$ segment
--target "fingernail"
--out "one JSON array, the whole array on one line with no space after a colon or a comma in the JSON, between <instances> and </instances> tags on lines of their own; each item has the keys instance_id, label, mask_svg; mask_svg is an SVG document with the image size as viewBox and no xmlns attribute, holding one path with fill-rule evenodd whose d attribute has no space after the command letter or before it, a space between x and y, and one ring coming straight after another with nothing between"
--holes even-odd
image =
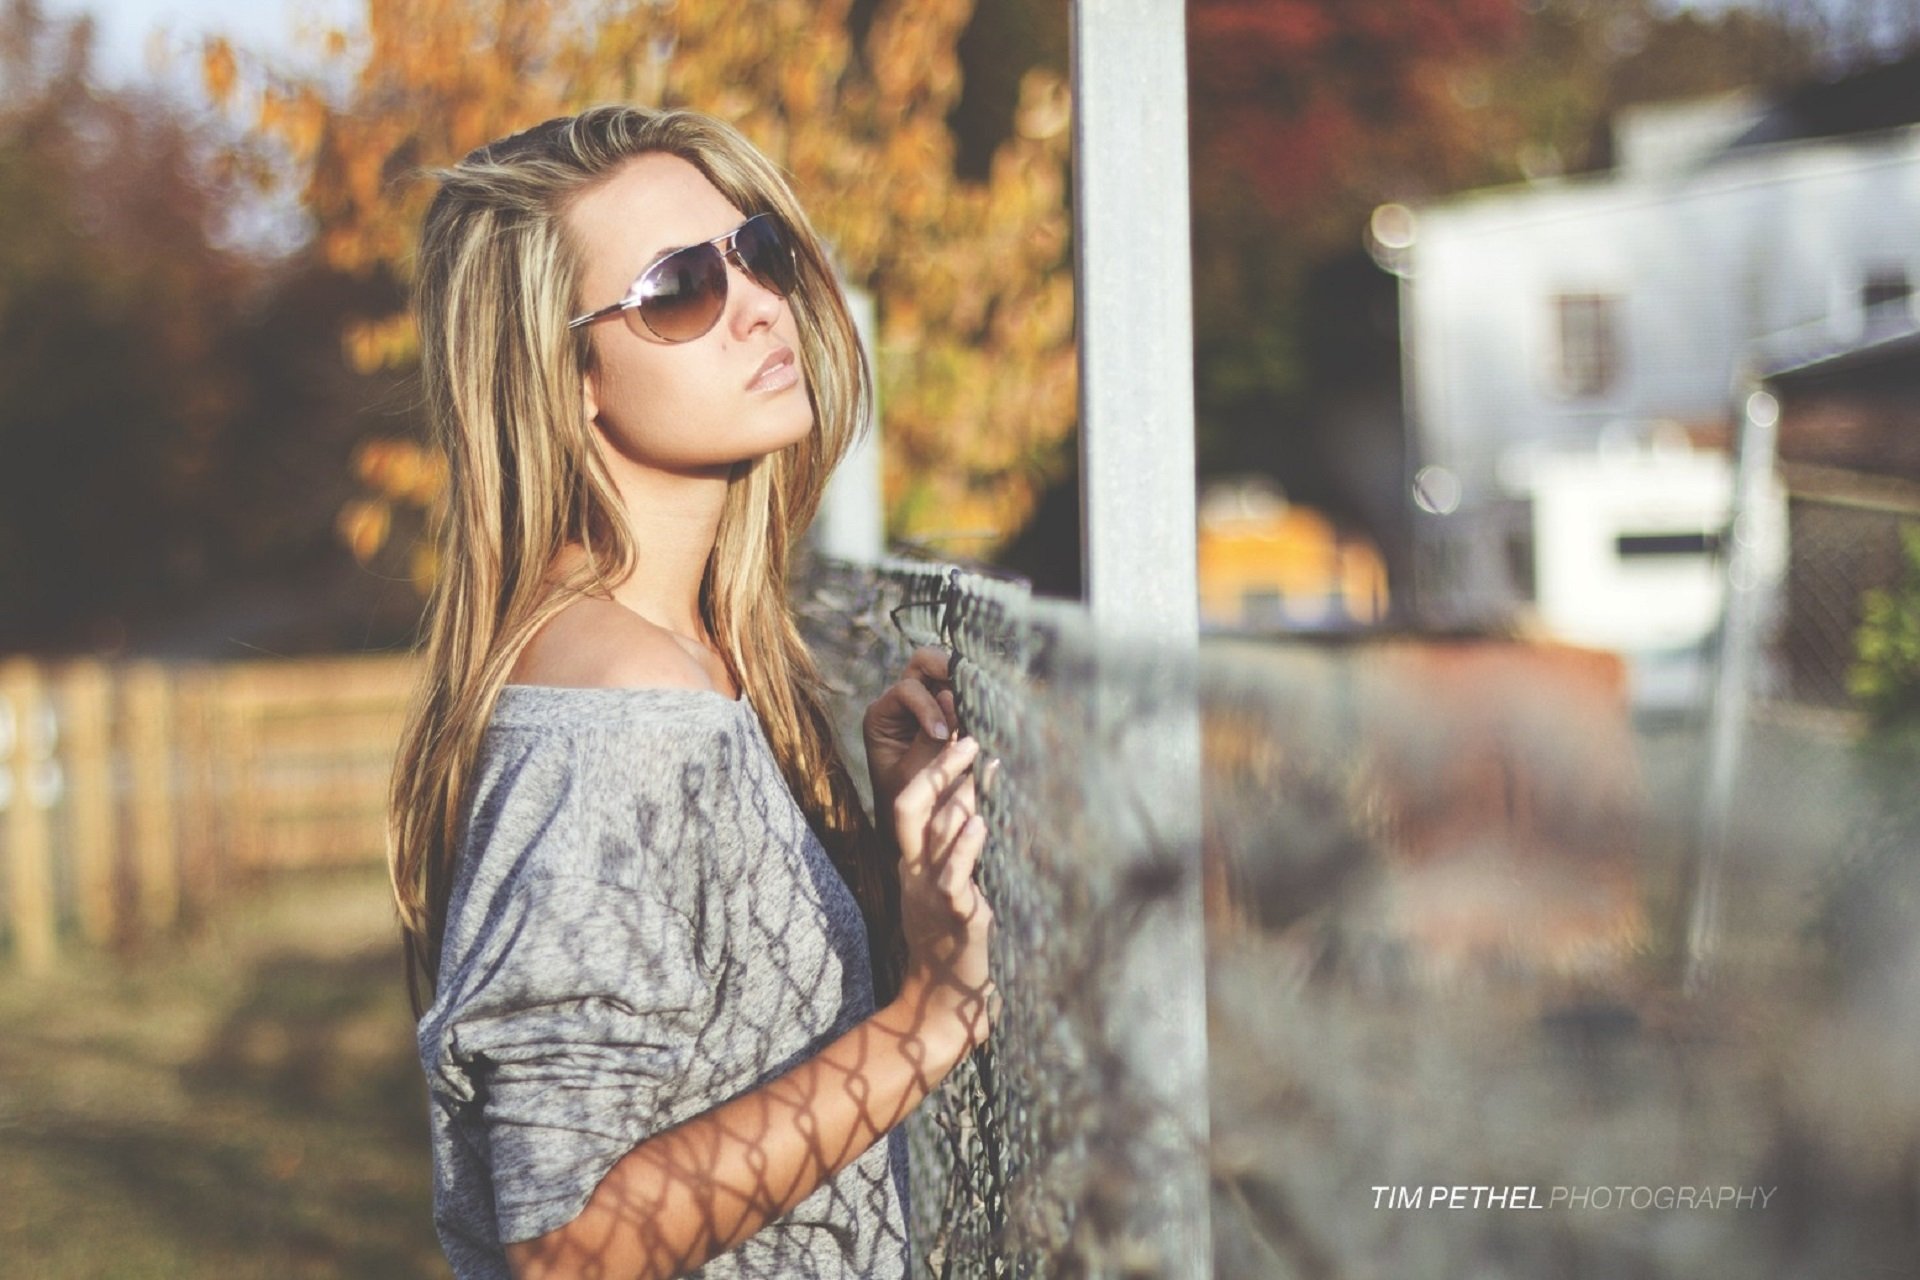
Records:
<instances>
[{"instance_id":1,"label":"fingernail","mask_svg":"<svg viewBox=\"0 0 1920 1280\"><path fill-rule=\"evenodd\" d=\"M935 738L943 740L948 739L950 735L950 730L943 720L936 720L933 725L932 734Z\"/></svg>"}]
</instances>

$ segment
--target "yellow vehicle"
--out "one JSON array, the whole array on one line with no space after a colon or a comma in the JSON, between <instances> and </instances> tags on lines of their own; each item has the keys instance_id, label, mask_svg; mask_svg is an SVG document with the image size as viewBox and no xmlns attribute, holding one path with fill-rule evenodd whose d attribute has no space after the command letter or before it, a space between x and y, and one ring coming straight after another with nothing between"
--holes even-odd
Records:
<instances>
[{"instance_id":1,"label":"yellow vehicle","mask_svg":"<svg viewBox=\"0 0 1920 1280\"><path fill-rule=\"evenodd\" d=\"M1339 531L1322 512L1288 502L1275 484L1261 476L1213 483L1202 492L1198 506L1198 583L1201 626L1229 630L1325 630L1370 626L1384 619L1388 602L1387 576L1382 555L1368 539Z\"/></svg>"}]
</instances>

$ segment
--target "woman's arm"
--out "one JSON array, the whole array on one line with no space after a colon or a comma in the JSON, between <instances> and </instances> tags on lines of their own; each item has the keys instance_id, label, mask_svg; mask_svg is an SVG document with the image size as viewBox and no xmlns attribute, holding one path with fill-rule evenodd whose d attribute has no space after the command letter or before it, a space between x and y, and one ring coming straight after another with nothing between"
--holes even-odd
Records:
<instances>
[{"instance_id":1,"label":"woman's arm","mask_svg":"<svg viewBox=\"0 0 1920 1280\"><path fill-rule=\"evenodd\" d=\"M748 1238L836 1175L916 1107L984 1034L984 1020L968 1018L923 973L910 976L900 996L782 1076L641 1143L612 1166L576 1219L544 1235L504 1247L514 1277L671 1277L683 1274Z\"/></svg>"},{"instance_id":2,"label":"woman's arm","mask_svg":"<svg viewBox=\"0 0 1920 1280\"><path fill-rule=\"evenodd\" d=\"M901 994L808 1060L761 1086L639 1144L615 1163L574 1220L532 1240L505 1245L506 1258L514 1277L669 1277L681 1275L741 1242L798 1204L909 1114L974 1046L986 1041L1000 1005L986 959L993 911L971 879L984 841L970 771L979 746L971 737L950 741L898 793L891 809L901 860L900 910L909 953Z\"/></svg>"}]
</instances>

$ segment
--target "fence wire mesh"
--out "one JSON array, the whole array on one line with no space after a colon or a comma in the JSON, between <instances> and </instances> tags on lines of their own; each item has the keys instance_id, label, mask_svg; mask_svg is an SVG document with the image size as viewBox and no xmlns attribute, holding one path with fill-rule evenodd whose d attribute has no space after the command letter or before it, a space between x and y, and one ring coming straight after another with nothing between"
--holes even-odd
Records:
<instances>
[{"instance_id":1,"label":"fence wire mesh","mask_svg":"<svg viewBox=\"0 0 1920 1280\"><path fill-rule=\"evenodd\" d=\"M937 565L815 563L797 585L796 602L824 671L842 694L842 737L857 751L859 713L923 642L954 650L962 726L1005 764L982 798L991 833L979 875L997 916L993 969L1006 1003L996 1035L909 1120L916 1276L1159 1276L1169 1268L1132 1214L1140 1186L1198 1159L1209 1177L1214 1276L1270 1279L1404 1275L1726 1277L1891 1273L1920 1255L1920 1117L1908 1069L1920 1042L1920 901L1910 860L1844 858L1833 841L1868 781L1823 742L1775 741L1748 758L1728 889L1725 952L1712 987L1693 993L1678 981L1700 761L1697 725L1650 733L1629 716L1624 666L1607 655L1501 639L1378 637L1356 642L1204 641L1197 661L1097 641L1078 609L1028 597L1020 585ZM1138 731L1183 702L1199 710L1203 741L1198 872L1205 901L1210 1134L1198 1151L1171 1138L1117 1027L1119 960L1148 905L1193 886L1127 815L1150 781L1130 776L1116 722ZM1545 1212L1436 1210L1433 1190L1483 1198L1495 1188ZM1109 720L1092 705L1111 696L1125 709Z\"/></svg>"},{"instance_id":2,"label":"fence wire mesh","mask_svg":"<svg viewBox=\"0 0 1920 1280\"><path fill-rule=\"evenodd\" d=\"M1843 709L1854 705L1848 677L1856 659L1856 635L1861 623L1866 592L1896 587L1906 569L1900 530L1907 525L1920 525L1920 503L1905 506L1829 490L1820 494L1794 493L1789 500L1789 551L1784 593L1774 645L1775 698L1808 707Z\"/></svg>"},{"instance_id":3,"label":"fence wire mesh","mask_svg":"<svg viewBox=\"0 0 1920 1280\"><path fill-rule=\"evenodd\" d=\"M1091 736L1088 657L1070 609L1032 599L1024 584L948 567L897 561L869 569L823 561L798 596L800 614L828 677L845 696L842 739L858 745L854 715L900 671L914 648L932 644L950 649L959 722L1002 767L980 795L990 834L979 875L996 913L992 966L1004 1003L1000 1027L910 1122L915 1243L924 1274L943 1277L1040 1276L1109 1273L1128 1263L1162 1271L1125 1209L1131 1188L1205 1152L1169 1149L1139 1068L1116 1050L1108 1028L1115 970L1142 907L1175 885L1146 889L1136 882L1142 862L1119 849L1110 800L1125 804L1126 782L1093 805L1087 766L1107 754Z\"/></svg>"}]
</instances>

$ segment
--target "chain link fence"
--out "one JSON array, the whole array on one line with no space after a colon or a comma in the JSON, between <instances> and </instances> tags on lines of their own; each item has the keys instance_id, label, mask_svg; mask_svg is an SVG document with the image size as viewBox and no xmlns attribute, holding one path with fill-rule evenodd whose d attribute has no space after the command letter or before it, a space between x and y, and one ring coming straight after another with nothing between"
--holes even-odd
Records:
<instances>
[{"instance_id":1,"label":"chain link fence","mask_svg":"<svg viewBox=\"0 0 1920 1280\"><path fill-rule=\"evenodd\" d=\"M1863 476L1857 486L1829 483L1814 491L1789 492L1788 515L1789 545L1782 604L1773 643L1774 699L1812 708L1845 709L1854 706L1848 678L1856 658L1856 641L1867 591L1896 587L1907 570L1900 537L1903 526L1920 525L1920 500L1891 501Z\"/></svg>"},{"instance_id":2,"label":"chain link fence","mask_svg":"<svg viewBox=\"0 0 1920 1280\"><path fill-rule=\"evenodd\" d=\"M979 875L997 916L992 965L1006 1005L994 1036L909 1120L917 1277L1156 1276L1171 1269L1137 1212L1144 1188L1199 1163L1210 1185L1213 1275L1263 1280L1414 1275L1728 1277L1893 1273L1920 1256L1920 1103L1907 1081L1920 1040L1920 920L1877 880L1849 899L1820 878L1839 864L1805 840L1822 820L1766 771L1807 779L1808 758L1779 753L1755 766L1717 981L1696 992L1679 982L1694 791L1686 759L1649 756L1630 728L1622 670L1585 652L1507 641L1380 636L1350 643L1205 641L1197 659L1100 641L1077 606L1031 597L1022 584L944 565L817 562L796 581L796 609L840 702L842 739L857 752L859 714L923 642L952 649L961 725L1004 765L981 799L991 832ZM1120 962L1153 904L1196 890L1205 902L1210 1134L1185 1136L1156 1109L1148 1063L1129 1060ZM1203 739L1199 849L1157 844L1120 736L1173 718L1198 711Z\"/></svg>"},{"instance_id":3,"label":"chain link fence","mask_svg":"<svg viewBox=\"0 0 1920 1280\"><path fill-rule=\"evenodd\" d=\"M1133 722L1152 719L1181 692L1178 680L1144 679L1110 653L1097 677L1076 607L1033 598L1024 583L946 566L897 561L869 569L823 560L796 595L800 617L828 678L843 697L842 740L858 748L858 713L924 644L949 649L960 723L1002 767L979 796L990 834L979 875L995 912L993 968L1004 1005L996 1035L961 1066L910 1123L915 1251L927 1276L951 1277L1164 1274L1170 1264L1154 1255L1149 1225L1129 1213L1137 1191L1181 1162L1204 1163L1205 1151L1164 1122L1138 1062L1129 1061L1110 1030L1122 959L1145 906L1192 885L1166 851L1127 847L1119 817L1130 796L1127 778L1095 777L1114 744L1100 741L1092 710L1098 689L1128 689Z\"/></svg>"}]
</instances>

